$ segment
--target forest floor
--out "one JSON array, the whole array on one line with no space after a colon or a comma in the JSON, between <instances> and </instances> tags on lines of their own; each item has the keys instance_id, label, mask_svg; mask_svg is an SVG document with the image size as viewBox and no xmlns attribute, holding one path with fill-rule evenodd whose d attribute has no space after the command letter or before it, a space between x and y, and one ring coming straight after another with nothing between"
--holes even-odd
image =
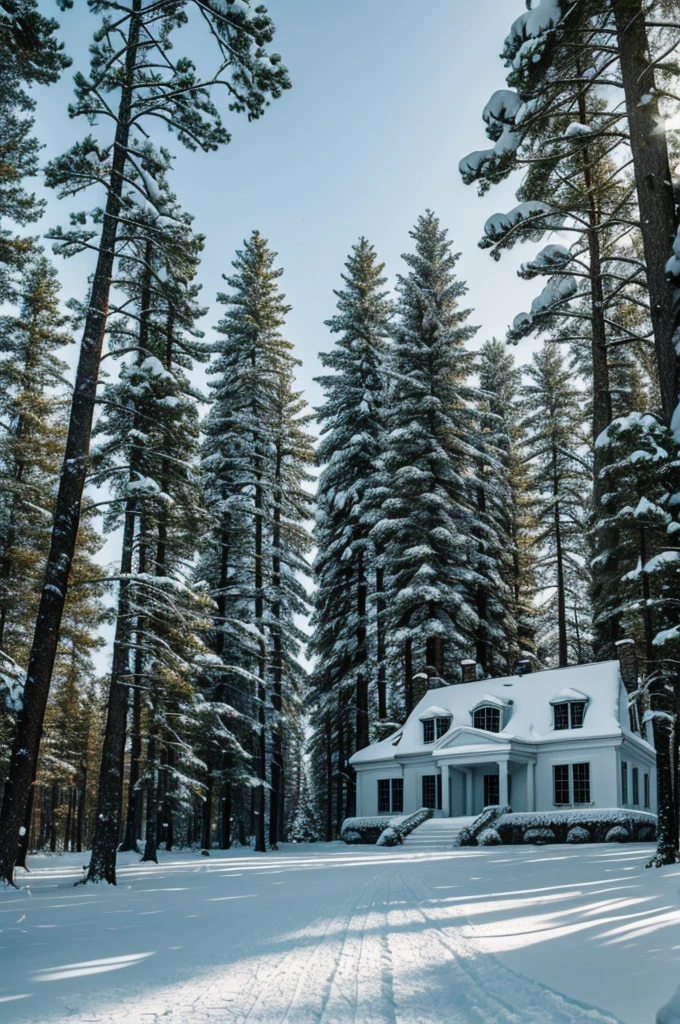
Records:
<instances>
[{"instance_id":1,"label":"forest floor","mask_svg":"<svg viewBox=\"0 0 680 1024\"><path fill-rule=\"evenodd\" d=\"M162 854L159 866L138 863L138 856L122 855L118 886L72 887L88 855L34 856L20 890L0 891L0 1023L136 1024L161 1021L170 1024L515 1024L654 1024L657 1009L669 1001L680 981L680 866L645 871L650 845L471 849L419 854L335 843L291 846L261 856L248 851Z\"/></svg>"}]
</instances>

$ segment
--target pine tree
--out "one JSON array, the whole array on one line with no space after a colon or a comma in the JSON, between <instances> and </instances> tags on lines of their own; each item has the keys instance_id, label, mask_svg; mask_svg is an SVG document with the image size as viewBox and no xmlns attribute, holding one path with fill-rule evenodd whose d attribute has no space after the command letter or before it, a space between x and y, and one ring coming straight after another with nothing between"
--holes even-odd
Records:
<instances>
[{"instance_id":1,"label":"pine tree","mask_svg":"<svg viewBox=\"0 0 680 1024\"><path fill-rule=\"evenodd\" d=\"M26 663L47 549L56 481L65 437L63 415L66 392L64 376L66 365L56 354L72 341L66 318L59 309L59 287L55 271L44 257L39 256L24 269L20 284L21 305L17 313L0 317L0 515L0 648L21 664Z\"/></svg>"},{"instance_id":2,"label":"pine tree","mask_svg":"<svg viewBox=\"0 0 680 1024\"><path fill-rule=\"evenodd\" d=\"M465 346L476 330L466 322L470 313L458 305L467 288L455 276L456 255L451 253L451 243L435 215L430 210L420 217L412 233L416 251L404 257L410 272L398 278L399 308L389 372L391 381L384 460L384 486L389 495L383 504L383 519L374 527L373 538L384 549L389 627L404 664L400 703L407 714L416 700L413 667L417 664L419 681L426 675L440 680L453 672L453 665L474 648L479 622L474 594L482 581L476 567L476 538L485 534L470 481L470 470L482 456L478 441L478 393L468 381L474 363Z\"/></svg>"},{"instance_id":3,"label":"pine tree","mask_svg":"<svg viewBox=\"0 0 680 1024\"><path fill-rule=\"evenodd\" d=\"M524 387L524 411L523 424L526 431L527 462L531 468L532 484L537 496L535 513L537 530L535 541L537 581L543 596L542 608L543 626L541 641L548 660L557 662L560 667L589 660L591 619L588 597L587 520L591 470L587 460L588 449L583 433L582 395L574 385L571 373L557 345L548 341L526 370L531 382Z\"/></svg>"},{"instance_id":4,"label":"pine tree","mask_svg":"<svg viewBox=\"0 0 680 1024\"><path fill-rule=\"evenodd\" d=\"M496 586L490 586L491 580L485 580L487 606L493 603L497 624L497 635L504 645L496 654L496 664L477 658L494 675L502 675L524 653L535 654L535 608L536 584L534 568L533 533L535 526L531 510L532 495L524 460L524 434L520 417L521 370L516 367L513 356L501 342L494 339L481 347L478 362L479 383L490 418L485 433L485 445L490 445L493 456L492 464L483 467L481 483L485 492L488 552L495 574Z\"/></svg>"},{"instance_id":5,"label":"pine tree","mask_svg":"<svg viewBox=\"0 0 680 1024\"><path fill-rule=\"evenodd\" d=\"M34 254L34 243L30 238L14 233L15 229L37 222L45 205L26 189L25 180L37 174L40 144L33 134L35 102L26 89L35 84L46 85L57 81L61 73L72 62L63 52L63 45L54 37L59 24L40 13L37 0L5 0L0 6L0 154L0 218L10 225L0 228L0 301L5 301L14 294L16 274Z\"/></svg>"},{"instance_id":6,"label":"pine tree","mask_svg":"<svg viewBox=\"0 0 680 1024\"><path fill-rule=\"evenodd\" d=\"M378 657L384 618L380 561L370 534L376 517L373 489L384 440L385 377L384 372L392 309L385 292L384 264L379 263L374 248L364 237L353 248L346 262L342 288L335 291L338 313L325 324L338 337L333 351L321 354L322 364L332 372L317 379L325 391L325 402L316 412L323 431L316 458L322 467L318 483L315 536L318 553L315 566L317 586L312 647L317 659L313 680L318 738L324 744L324 721L331 723L333 749L326 754L335 760L338 786L350 778L345 763L354 751L370 743L372 723L370 677L377 676L377 718L387 718L387 692L384 660ZM349 790L347 797L337 794L341 807L352 800ZM324 803L328 812L334 802L332 798ZM335 822L337 833L344 811Z\"/></svg>"},{"instance_id":7,"label":"pine tree","mask_svg":"<svg viewBox=\"0 0 680 1024\"><path fill-rule=\"evenodd\" d=\"M108 484L114 495L107 526L124 525L112 671L100 782L99 807L87 880L115 882L115 865L119 826L128 685L132 691L132 735L125 848L134 848L139 827L139 792L145 787L147 808L145 859L156 861L161 793L169 814L177 780L183 797L200 791L202 782L187 734L210 736L210 706L197 688L207 650L198 636L208 623L207 597L191 587L189 578L202 518L197 478L192 469L198 454L198 402L201 396L189 381L194 362L208 357L194 322L203 311L196 303L197 287L193 284L203 240L191 233L191 219L179 209L163 175L168 163L151 168L149 155L144 173L153 174L159 185L152 217L144 210L128 222L128 252L120 261L123 316L112 323L113 353L123 355L118 383L104 389L106 413L97 429L106 439L95 455L96 481ZM212 726L222 733L224 726L215 707ZM146 762L141 770L142 732L146 733ZM182 728L170 723L171 718L181 720Z\"/></svg>"},{"instance_id":8,"label":"pine tree","mask_svg":"<svg viewBox=\"0 0 680 1024\"><path fill-rule=\"evenodd\" d=\"M275 29L263 6L253 10L245 4L226 6L219 0L177 0L161 13L137 0L122 14L113 0L89 0L91 9L105 18L91 49L90 74L76 77L76 101L70 113L111 125L110 144L98 144L90 134L48 167L47 182L63 196L80 194L86 187L105 185L106 208L95 211L90 222L85 214L74 214L70 230L52 232L66 254L95 248L97 259L85 315L65 453L55 509L55 521L27 674L25 694L0 815L0 875L11 883L16 843L37 761L39 743L78 528L99 374L99 367L117 255L126 244L120 229L130 208L129 183L142 178L145 188L137 187L137 194L154 206L156 187L153 175L142 171L151 144L140 147L133 137L136 131L143 137L145 123L165 122L187 148L211 151L230 140L210 96L219 83L232 95L231 109L256 119L264 112L268 96L277 97L290 83L278 56L264 53ZM200 75L190 60L173 56L170 35L186 25L188 12L197 6L216 51L217 71ZM113 108L107 96L112 93L118 98Z\"/></svg>"},{"instance_id":9,"label":"pine tree","mask_svg":"<svg viewBox=\"0 0 680 1024\"><path fill-rule=\"evenodd\" d=\"M275 267L276 255L259 232L254 231L233 262L234 272L225 278L231 291L217 297L227 308L217 327L216 357L210 367L213 405L206 421L203 460L204 493L211 527L204 541L200 570L217 605L211 643L222 665L216 676L216 687L233 686L232 704L251 725L250 736L243 737L257 781L250 810L241 803L240 816L248 816L258 851L266 850L267 789L272 767L267 758L267 738L273 734L273 778L276 794L269 822L269 838L279 839L283 813L281 718L286 690L296 677L295 657L300 639L292 618L305 607L304 594L295 574L304 570L303 554L308 542L302 525L308 513L303 487L311 447L304 428L304 405L292 389L294 358L282 331L289 308L277 284L283 270ZM233 808L231 788L223 814L223 827L228 828ZM235 766L225 763L224 771L232 775Z\"/></svg>"}]
</instances>

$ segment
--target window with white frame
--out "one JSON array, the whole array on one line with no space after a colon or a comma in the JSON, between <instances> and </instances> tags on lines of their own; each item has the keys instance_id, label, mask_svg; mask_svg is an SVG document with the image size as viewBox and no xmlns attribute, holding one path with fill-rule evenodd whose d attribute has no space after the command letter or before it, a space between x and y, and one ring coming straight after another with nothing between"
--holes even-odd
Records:
<instances>
[{"instance_id":1,"label":"window with white frame","mask_svg":"<svg viewBox=\"0 0 680 1024\"><path fill-rule=\"evenodd\" d=\"M435 742L435 721L433 717L432 719L427 719L422 722L423 728L423 743L427 744Z\"/></svg>"},{"instance_id":2,"label":"window with white frame","mask_svg":"<svg viewBox=\"0 0 680 1024\"><path fill-rule=\"evenodd\" d=\"M586 701L565 701L553 704L554 722L554 730L560 730L583 728Z\"/></svg>"},{"instance_id":3,"label":"window with white frame","mask_svg":"<svg viewBox=\"0 0 680 1024\"><path fill-rule=\"evenodd\" d=\"M623 806L628 805L628 766L627 762L623 761L621 763L621 801Z\"/></svg>"},{"instance_id":4,"label":"window with white frame","mask_svg":"<svg viewBox=\"0 0 680 1024\"><path fill-rule=\"evenodd\" d=\"M473 726L474 728L495 733L500 733L500 708L488 705L485 705L476 709L473 713Z\"/></svg>"},{"instance_id":5,"label":"window with white frame","mask_svg":"<svg viewBox=\"0 0 680 1024\"><path fill-rule=\"evenodd\" d=\"M644 803L644 807L649 810L650 807L650 779L649 774L645 773L643 779Z\"/></svg>"},{"instance_id":6,"label":"window with white frame","mask_svg":"<svg viewBox=\"0 0 680 1024\"><path fill-rule=\"evenodd\" d=\"M553 765L554 804L559 806L586 804L591 803L590 784L590 767L589 763Z\"/></svg>"},{"instance_id":7,"label":"window with white frame","mask_svg":"<svg viewBox=\"0 0 680 1024\"><path fill-rule=\"evenodd\" d=\"M432 743L444 736L451 724L451 716L439 716L422 720L423 730L423 743Z\"/></svg>"},{"instance_id":8,"label":"window with white frame","mask_svg":"<svg viewBox=\"0 0 680 1024\"><path fill-rule=\"evenodd\" d=\"M639 806L639 769L636 767L632 767L632 801L634 806Z\"/></svg>"},{"instance_id":9,"label":"window with white frame","mask_svg":"<svg viewBox=\"0 0 680 1024\"><path fill-rule=\"evenodd\" d=\"M449 729L451 722L451 717L442 717L444 716L435 718L435 726L436 738L438 739L445 735Z\"/></svg>"},{"instance_id":10,"label":"window with white frame","mask_svg":"<svg viewBox=\"0 0 680 1024\"><path fill-rule=\"evenodd\" d=\"M378 813L401 813L403 810L403 779L399 778L392 779L378 779Z\"/></svg>"}]
</instances>

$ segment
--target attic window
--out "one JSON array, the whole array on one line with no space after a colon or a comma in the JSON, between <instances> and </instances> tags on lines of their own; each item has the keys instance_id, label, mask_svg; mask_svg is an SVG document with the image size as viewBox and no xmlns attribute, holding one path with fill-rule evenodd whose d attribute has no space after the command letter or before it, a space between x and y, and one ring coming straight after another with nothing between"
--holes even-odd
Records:
<instances>
[{"instance_id":1,"label":"attic window","mask_svg":"<svg viewBox=\"0 0 680 1024\"><path fill-rule=\"evenodd\" d=\"M485 705L476 709L473 714L473 728L495 733L500 733L500 709L489 705Z\"/></svg>"},{"instance_id":2,"label":"attic window","mask_svg":"<svg viewBox=\"0 0 680 1024\"><path fill-rule=\"evenodd\" d=\"M422 720L423 730L423 743L429 744L442 737L449 729L451 722L451 716L439 716Z\"/></svg>"},{"instance_id":3,"label":"attic window","mask_svg":"<svg viewBox=\"0 0 680 1024\"><path fill-rule=\"evenodd\" d=\"M554 704L554 730L560 730L583 728L586 701L568 701Z\"/></svg>"},{"instance_id":4,"label":"attic window","mask_svg":"<svg viewBox=\"0 0 680 1024\"><path fill-rule=\"evenodd\" d=\"M579 728L583 727L586 706L588 702L588 697L579 691L569 688L564 688L549 702L553 705L554 729L558 731Z\"/></svg>"}]
</instances>

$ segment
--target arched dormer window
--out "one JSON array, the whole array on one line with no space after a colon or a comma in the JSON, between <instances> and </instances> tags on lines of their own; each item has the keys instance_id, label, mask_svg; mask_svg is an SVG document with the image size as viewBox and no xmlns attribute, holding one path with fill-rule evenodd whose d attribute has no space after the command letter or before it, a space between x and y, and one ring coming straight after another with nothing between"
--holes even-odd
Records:
<instances>
[{"instance_id":1,"label":"arched dormer window","mask_svg":"<svg viewBox=\"0 0 680 1024\"><path fill-rule=\"evenodd\" d=\"M423 743L426 744L432 743L444 736L451 726L452 718L451 714L447 710L437 707L430 707L418 717L422 724L423 734Z\"/></svg>"},{"instance_id":2,"label":"arched dormer window","mask_svg":"<svg viewBox=\"0 0 680 1024\"><path fill-rule=\"evenodd\" d=\"M503 717L506 708L512 703L491 695L485 695L482 699L471 711L473 728L498 734L503 726Z\"/></svg>"},{"instance_id":3,"label":"arched dormer window","mask_svg":"<svg viewBox=\"0 0 680 1024\"><path fill-rule=\"evenodd\" d=\"M500 732L500 708L486 705L475 710L473 714L473 728L496 733Z\"/></svg>"},{"instance_id":4,"label":"arched dormer window","mask_svg":"<svg viewBox=\"0 0 680 1024\"><path fill-rule=\"evenodd\" d=\"M579 728L583 727L588 697L579 691L569 688L565 688L553 697L550 702L553 709L553 726L556 731L560 731Z\"/></svg>"}]
</instances>

